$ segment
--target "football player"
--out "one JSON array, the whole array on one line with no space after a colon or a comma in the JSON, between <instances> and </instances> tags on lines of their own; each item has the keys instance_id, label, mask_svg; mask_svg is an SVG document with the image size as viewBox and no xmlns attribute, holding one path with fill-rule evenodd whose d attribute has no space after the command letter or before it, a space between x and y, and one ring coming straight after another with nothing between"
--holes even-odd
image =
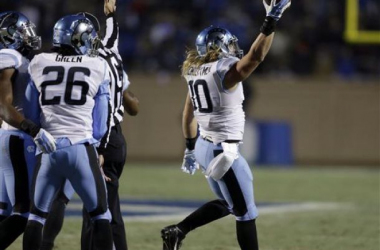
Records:
<instances>
[{"instance_id":1,"label":"football player","mask_svg":"<svg viewBox=\"0 0 380 250\"><path fill-rule=\"evenodd\" d=\"M50 135L34 123L24 118L24 93L30 79L28 72L29 59L27 58L31 51L40 49L41 43L41 38L36 35L35 26L26 16L19 12L12 11L0 13L0 117L3 121L0 131L0 214L1 221L0 226L0 249L5 249L24 231L29 213L30 201L30 189L32 174L35 164L35 146L33 139L42 146L50 147L54 148L54 144Z\"/></svg>"},{"instance_id":2,"label":"football player","mask_svg":"<svg viewBox=\"0 0 380 250\"><path fill-rule=\"evenodd\" d=\"M40 250L43 226L45 222L54 197L60 187L68 180L80 197L94 224L94 239L95 249L112 250L112 236L109 222L111 218L107 203L107 196L105 184L98 161L98 157L95 146L107 133L111 110L109 90L110 70L106 61L98 55L98 48L99 40L93 23L83 15L69 15L60 19L54 26L53 45L53 53L43 53L34 57L30 64L29 69L32 80L27 87L26 96L28 103L26 114L36 123L40 122L42 127L48 131L54 138L56 142L56 151L51 150L39 155L39 161L36 168L31 212L28 221L23 240L23 250Z\"/></svg>"},{"instance_id":3,"label":"football player","mask_svg":"<svg viewBox=\"0 0 380 250\"><path fill-rule=\"evenodd\" d=\"M183 113L183 133L186 139L186 147L182 170L193 175L199 164L206 175L209 185L218 198L203 205L178 224L165 227L161 232L164 250L175 250L179 249L186 234L195 229L231 213L235 216L237 239L242 250L258 250L258 244L255 220L259 214L254 201L253 178L250 168L245 159L240 155L238 147L243 138L245 116L242 106L244 95L241 82L247 78L264 59L270 48L273 40L275 27L282 14L290 5L290 0L271 0L268 5L264 0L264 4L267 14L261 32L253 43L248 53L244 56L237 43L237 38L226 29L212 26L205 29L199 34L196 40L196 49L188 52L182 68L182 73L188 84L188 92ZM197 123L200 129L200 135L197 140Z\"/></svg>"},{"instance_id":4,"label":"football player","mask_svg":"<svg viewBox=\"0 0 380 250\"><path fill-rule=\"evenodd\" d=\"M104 157L103 171L107 178L106 186L107 188L109 208L112 216L111 226L113 235L114 245L116 250L124 250L128 249L124 224L120 209L120 204L118 191L119 185L119 179L121 175L125 164L126 156L126 144L120 125L123 120L124 108L129 115L133 116L137 115L139 108L139 102L132 92L126 89L130 86L127 75L124 71L121 57L118 50L118 44L119 30L117 21L115 17L116 4L116 0L105 0L104 7L104 12L107 17L106 24L106 33L99 50L99 56L104 58L110 66L112 72L110 85L111 89L111 101L114 107L113 111L112 128L108 143L106 149L100 152ZM65 208L74 193L70 183L66 183L63 189L61 189L53 203L50 213L45 225L41 250L49 250L53 249L55 239L62 228ZM82 236L81 240L82 244L82 250L88 250L93 249L91 237L92 233L92 223L86 210L84 210L83 219ZM96 30L99 32L100 26L96 17L88 13L80 13L90 19L95 25Z\"/></svg>"}]
</instances>

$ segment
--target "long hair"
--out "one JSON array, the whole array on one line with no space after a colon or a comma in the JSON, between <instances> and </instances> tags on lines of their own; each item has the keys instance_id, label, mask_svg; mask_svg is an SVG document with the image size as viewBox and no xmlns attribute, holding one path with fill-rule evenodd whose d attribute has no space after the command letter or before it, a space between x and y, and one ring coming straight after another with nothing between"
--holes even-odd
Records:
<instances>
[{"instance_id":1,"label":"long hair","mask_svg":"<svg viewBox=\"0 0 380 250\"><path fill-rule=\"evenodd\" d=\"M198 68L202 65L208 63L216 61L221 58L222 52L220 48L216 48L214 49L210 48L206 54L207 55L201 56L199 55L196 49L192 49L187 51L186 54L186 58L182 66L182 76L188 74L190 69L193 68Z\"/></svg>"}]
</instances>

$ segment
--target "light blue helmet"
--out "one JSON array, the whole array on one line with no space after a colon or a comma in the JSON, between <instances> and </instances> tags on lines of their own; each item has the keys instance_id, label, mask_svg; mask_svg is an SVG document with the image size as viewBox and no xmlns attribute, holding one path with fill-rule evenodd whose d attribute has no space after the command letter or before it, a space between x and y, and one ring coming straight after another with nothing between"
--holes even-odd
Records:
<instances>
[{"instance_id":1,"label":"light blue helmet","mask_svg":"<svg viewBox=\"0 0 380 250\"><path fill-rule=\"evenodd\" d=\"M32 50L37 50L41 48L41 37L36 35L36 27L26 16L19 12L13 11L9 11L0 13L0 49L6 48L18 50L25 50L23 49Z\"/></svg>"},{"instance_id":2,"label":"light blue helmet","mask_svg":"<svg viewBox=\"0 0 380 250\"><path fill-rule=\"evenodd\" d=\"M62 18L56 23L54 27L53 42L53 47L59 48L63 46L67 46L72 48L77 54L94 56L98 55L97 49L100 41L97 34L94 24L87 18L81 14L74 15L69 15Z\"/></svg>"},{"instance_id":3,"label":"light blue helmet","mask_svg":"<svg viewBox=\"0 0 380 250\"><path fill-rule=\"evenodd\" d=\"M216 27L210 26L198 34L196 41L196 45L197 51L200 56L205 56L210 49L220 49L222 51L222 55L227 56L234 56L240 58L243 56L243 51L239 47L238 43L238 39L233 35L226 29L220 27Z\"/></svg>"}]
</instances>

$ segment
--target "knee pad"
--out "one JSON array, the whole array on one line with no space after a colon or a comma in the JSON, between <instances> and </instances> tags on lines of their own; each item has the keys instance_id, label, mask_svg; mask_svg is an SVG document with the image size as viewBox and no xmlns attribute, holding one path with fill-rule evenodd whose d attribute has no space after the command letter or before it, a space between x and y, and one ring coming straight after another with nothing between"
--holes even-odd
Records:
<instances>
[{"instance_id":1,"label":"knee pad","mask_svg":"<svg viewBox=\"0 0 380 250\"><path fill-rule=\"evenodd\" d=\"M223 153L220 154L213 159L210 163L206 170L205 174L215 180L220 180L230 168L235 160L239 157L238 150L238 144L236 143L223 143L225 142L221 143L223 149Z\"/></svg>"},{"instance_id":2,"label":"knee pad","mask_svg":"<svg viewBox=\"0 0 380 250\"><path fill-rule=\"evenodd\" d=\"M29 212L24 213L20 213L14 212L10 215L17 215L25 218L28 219L30 214Z\"/></svg>"},{"instance_id":3,"label":"knee pad","mask_svg":"<svg viewBox=\"0 0 380 250\"><path fill-rule=\"evenodd\" d=\"M31 221L36 221L42 224L43 225L45 224L46 220L46 218L44 218L38 215L31 213L29 216L28 220Z\"/></svg>"},{"instance_id":4,"label":"knee pad","mask_svg":"<svg viewBox=\"0 0 380 250\"><path fill-rule=\"evenodd\" d=\"M108 222L111 222L112 218L111 214L108 208L107 211L105 213L95 216L91 217L92 222L93 221L100 220L108 220Z\"/></svg>"},{"instance_id":5,"label":"knee pad","mask_svg":"<svg viewBox=\"0 0 380 250\"><path fill-rule=\"evenodd\" d=\"M44 212L33 205L31 209L31 211L28 219L30 220L34 220L39 222L44 225L46 220L48 216L48 212Z\"/></svg>"},{"instance_id":6,"label":"knee pad","mask_svg":"<svg viewBox=\"0 0 380 250\"><path fill-rule=\"evenodd\" d=\"M258 216L258 212L257 207L253 204L247 207L236 209L234 207L233 211L237 221L247 221L256 219Z\"/></svg>"}]
</instances>

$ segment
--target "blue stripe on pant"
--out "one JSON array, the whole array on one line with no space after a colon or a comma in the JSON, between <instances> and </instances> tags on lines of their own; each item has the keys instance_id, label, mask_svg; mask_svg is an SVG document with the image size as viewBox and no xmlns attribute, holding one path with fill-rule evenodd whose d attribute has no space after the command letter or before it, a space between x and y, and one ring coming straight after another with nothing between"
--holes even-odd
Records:
<instances>
[{"instance_id":1,"label":"blue stripe on pant","mask_svg":"<svg viewBox=\"0 0 380 250\"><path fill-rule=\"evenodd\" d=\"M82 200L86 209L94 219L109 219L109 214L107 211L107 200L105 184L97 160L97 154L94 146L81 144L78 144L60 149L50 154L42 154L41 161L36 178L34 193L32 213L44 218L46 218L47 214L50 209L55 194L64 184L67 178L70 182L74 189L78 194Z\"/></svg>"},{"instance_id":2,"label":"blue stripe on pant","mask_svg":"<svg viewBox=\"0 0 380 250\"><path fill-rule=\"evenodd\" d=\"M254 200L253 177L250 167L244 158L239 153L239 158L234 161L232 166L226 174L221 179L217 181L211 178L207 178L210 188L218 197L220 199L224 200L228 203L230 211L234 214L237 220L241 221L245 221L254 219L259 215ZM216 145L201 138L198 138L195 149L195 154L197 162L201 165L203 171L205 171L214 157L223 152L221 144Z\"/></svg>"},{"instance_id":3,"label":"blue stripe on pant","mask_svg":"<svg viewBox=\"0 0 380 250\"><path fill-rule=\"evenodd\" d=\"M35 145L31 137L23 132L17 131L4 130L0 129L0 208L0 214L5 215L9 215L11 207L12 209L12 213L20 214L24 216L28 216L30 204L30 192L29 192L32 180L33 171L36 164L35 149Z\"/></svg>"}]
</instances>

